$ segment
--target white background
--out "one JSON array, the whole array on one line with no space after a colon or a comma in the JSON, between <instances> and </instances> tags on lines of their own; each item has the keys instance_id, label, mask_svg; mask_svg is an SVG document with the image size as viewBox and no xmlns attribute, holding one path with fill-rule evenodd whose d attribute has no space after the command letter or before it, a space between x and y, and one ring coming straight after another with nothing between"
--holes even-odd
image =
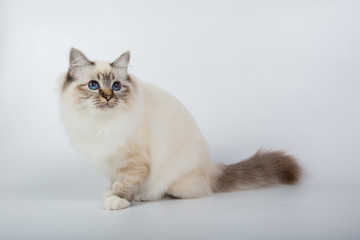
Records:
<instances>
[{"instance_id":1,"label":"white background","mask_svg":"<svg viewBox=\"0 0 360 240\"><path fill-rule=\"evenodd\" d=\"M359 239L360 199L359 149L360 145L360 3L356 1L129 1L19 1L1 0L0 5L0 200L0 239L9 239L249 239ZM217 162L236 162L249 156L261 147L286 150L298 158L306 173L301 185L294 187L276 187L268 189L214 195L207 198L191 200L169 200L147 203L139 203L122 211L108 212L101 209L100 195L107 186L106 179L98 175L82 157L70 145L59 118L57 82L58 77L67 70L70 47L80 48L90 59L113 61L124 51L131 50L131 72L142 80L156 84L179 98L195 117L210 146L212 159Z\"/></svg>"}]
</instances>

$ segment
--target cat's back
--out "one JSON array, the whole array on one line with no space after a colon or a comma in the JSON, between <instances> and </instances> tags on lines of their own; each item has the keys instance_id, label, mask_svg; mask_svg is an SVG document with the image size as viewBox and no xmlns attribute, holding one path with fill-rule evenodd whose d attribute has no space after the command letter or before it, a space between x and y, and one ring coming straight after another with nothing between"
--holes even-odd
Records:
<instances>
[{"instance_id":1,"label":"cat's back","mask_svg":"<svg viewBox=\"0 0 360 240\"><path fill-rule=\"evenodd\" d=\"M182 103L175 97L169 93L154 85L150 83L142 82L138 82L141 86L143 93L144 103L145 107L145 111L151 111L152 115L160 114L163 117L180 117L184 120L194 121L194 120L190 113Z\"/></svg>"},{"instance_id":2,"label":"cat's back","mask_svg":"<svg viewBox=\"0 0 360 240\"><path fill-rule=\"evenodd\" d=\"M170 141L185 142L190 142L190 138L195 142L206 145L205 141L193 117L183 104L175 97L169 93L149 83L139 82L143 92L144 112L144 120L149 126L150 130L157 138L152 140L156 142L160 141Z\"/></svg>"}]
</instances>

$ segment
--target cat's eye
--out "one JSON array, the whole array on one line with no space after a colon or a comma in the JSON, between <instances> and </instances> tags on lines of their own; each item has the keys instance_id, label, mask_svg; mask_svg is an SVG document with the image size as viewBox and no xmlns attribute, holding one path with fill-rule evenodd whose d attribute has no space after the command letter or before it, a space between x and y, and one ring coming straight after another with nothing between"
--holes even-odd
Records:
<instances>
[{"instance_id":1,"label":"cat's eye","mask_svg":"<svg viewBox=\"0 0 360 240\"><path fill-rule=\"evenodd\" d=\"M112 88L114 91L119 91L121 89L121 85L119 81L117 81L113 83Z\"/></svg>"},{"instance_id":2,"label":"cat's eye","mask_svg":"<svg viewBox=\"0 0 360 240\"><path fill-rule=\"evenodd\" d=\"M96 81L93 80L89 82L88 85L91 90L97 90L99 87L99 83Z\"/></svg>"}]
</instances>

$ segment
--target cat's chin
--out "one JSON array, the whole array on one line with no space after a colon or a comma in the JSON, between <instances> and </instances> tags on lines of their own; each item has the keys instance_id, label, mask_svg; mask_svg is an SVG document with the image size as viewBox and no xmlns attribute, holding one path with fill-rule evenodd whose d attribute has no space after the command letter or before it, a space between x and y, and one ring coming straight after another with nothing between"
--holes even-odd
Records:
<instances>
[{"instance_id":1,"label":"cat's chin","mask_svg":"<svg viewBox=\"0 0 360 240\"><path fill-rule=\"evenodd\" d=\"M114 109L116 106L116 104L108 103L103 103L95 105L96 109L98 109L102 111L108 111Z\"/></svg>"}]
</instances>

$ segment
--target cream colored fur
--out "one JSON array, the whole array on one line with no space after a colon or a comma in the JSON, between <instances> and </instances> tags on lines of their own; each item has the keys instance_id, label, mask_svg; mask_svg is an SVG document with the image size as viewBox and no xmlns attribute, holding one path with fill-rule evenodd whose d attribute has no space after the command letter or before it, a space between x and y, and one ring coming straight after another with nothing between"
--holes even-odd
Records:
<instances>
[{"instance_id":1,"label":"cream colored fur","mask_svg":"<svg viewBox=\"0 0 360 240\"><path fill-rule=\"evenodd\" d=\"M207 144L193 118L182 104L171 95L150 84L142 82L126 72L130 56L127 51L111 64L104 62L91 62L78 50L72 49L70 56L70 67L68 73L62 79L62 88L60 97L61 115L73 143L90 161L99 173L109 178L112 186L103 194L104 208L108 210L114 210L128 207L132 200L143 201L157 200L167 196L171 196L179 198L192 198L205 196L214 192L229 191L259 187L264 187L279 183L294 184L300 179L301 171L294 158L282 152L259 152L242 162L226 166L221 164L216 164L210 161ZM96 79L100 88L93 90L88 84ZM116 81L120 82L122 87L120 91L111 88Z\"/></svg>"},{"instance_id":2,"label":"cream colored fur","mask_svg":"<svg viewBox=\"0 0 360 240\"><path fill-rule=\"evenodd\" d=\"M80 105L75 97L75 85L70 85L60 96L62 117L73 143L82 153L86 155L94 167L102 174L114 182L122 178L117 173L117 169L126 161L125 156L129 155L129 151L134 151L133 146L136 146L136 151L145 151L141 155L147 158L143 159L150 167L150 172L136 190L135 200L144 201L161 199L166 193L177 197L186 198L200 197L212 193L212 183L218 171L216 165L209 160L208 147L193 118L181 103L171 95L150 84L144 83L137 80L131 76L137 87L136 95L131 107L111 109L106 111ZM124 200L114 196L108 191L104 200L104 209L120 209L129 205ZM96 62L96 66L100 66L98 70L102 71L110 65L102 62Z\"/></svg>"}]
</instances>

